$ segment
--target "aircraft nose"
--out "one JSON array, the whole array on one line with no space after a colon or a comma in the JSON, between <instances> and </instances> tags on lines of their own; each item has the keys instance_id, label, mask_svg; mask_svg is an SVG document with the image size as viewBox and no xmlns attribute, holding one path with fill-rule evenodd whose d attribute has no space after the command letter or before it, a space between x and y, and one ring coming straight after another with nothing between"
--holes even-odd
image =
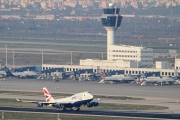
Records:
<instances>
[{"instance_id":1,"label":"aircraft nose","mask_svg":"<svg viewBox=\"0 0 180 120\"><path fill-rule=\"evenodd\" d=\"M90 98L93 99L95 97L92 95L90 95Z\"/></svg>"}]
</instances>

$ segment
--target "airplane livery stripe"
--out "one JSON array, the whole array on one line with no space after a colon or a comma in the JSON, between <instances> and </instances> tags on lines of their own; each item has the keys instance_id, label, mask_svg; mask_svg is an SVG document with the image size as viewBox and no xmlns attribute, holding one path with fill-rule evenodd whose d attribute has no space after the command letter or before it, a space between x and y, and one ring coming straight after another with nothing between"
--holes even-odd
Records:
<instances>
[{"instance_id":1,"label":"airplane livery stripe","mask_svg":"<svg viewBox=\"0 0 180 120\"><path fill-rule=\"evenodd\" d=\"M50 102L50 101L52 97L51 96L45 100L48 102Z\"/></svg>"},{"instance_id":2,"label":"airplane livery stripe","mask_svg":"<svg viewBox=\"0 0 180 120\"><path fill-rule=\"evenodd\" d=\"M44 94L50 95L48 91L44 90Z\"/></svg>"}]
</instances>

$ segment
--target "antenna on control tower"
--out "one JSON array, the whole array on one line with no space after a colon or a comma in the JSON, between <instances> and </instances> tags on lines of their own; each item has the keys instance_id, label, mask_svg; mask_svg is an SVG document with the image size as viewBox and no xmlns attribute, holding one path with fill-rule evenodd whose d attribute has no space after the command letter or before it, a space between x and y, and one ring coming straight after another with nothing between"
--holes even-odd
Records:
<instances>
[{"instance_id":1,"label":"antenna on control tower","mask_svg":"<svg viewBox=\"0 0 180 120\"><path fill-rule=\"evenodd\" d=\"M114 7L113 3L109 3L109 7Z\"/></svg>"}]
</instances>

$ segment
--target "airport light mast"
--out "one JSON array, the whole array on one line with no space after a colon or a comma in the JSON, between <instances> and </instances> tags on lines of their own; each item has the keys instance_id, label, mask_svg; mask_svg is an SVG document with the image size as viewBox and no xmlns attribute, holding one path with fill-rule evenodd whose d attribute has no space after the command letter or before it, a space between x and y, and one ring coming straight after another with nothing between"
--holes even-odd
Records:
<instances>
[{"instance_id":1,"label":"airport light mast","mask_svg":"<svg viewBox=\"0 0 180 120\"><path fill-rule=\"evenodd\" d=\"M115 40L114 34L115 30L119 27L120 27L122 19L122 16L118 13L120 13L120 8L116 7L114 7L113 3L109 3L109 7L108 8L104 8L103 10L103 14L101 18L102 24L105 29L106 29L107 33L107 60L109 60L109 51L110 53L109 49L110 45L114 45L114 38Z\"/></svg>"}]
</instances>

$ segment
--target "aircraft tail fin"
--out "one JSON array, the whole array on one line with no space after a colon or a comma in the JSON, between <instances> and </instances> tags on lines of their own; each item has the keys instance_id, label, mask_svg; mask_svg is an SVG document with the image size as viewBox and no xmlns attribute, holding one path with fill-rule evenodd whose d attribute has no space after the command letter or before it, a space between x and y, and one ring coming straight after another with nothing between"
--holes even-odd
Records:
<instances>
[{"instance_id":1,"label":"aircraft tail fin","mask_svg":"<svg viewBox=\"0 0 180 120\"><path fill-rule=\"evenodd\" d=\"M146 76L143 72L141 75L141 78L146 78Z\"/></svg>"},{"instance_id":2,"label":"aircraft tail fin","mask_svg":"<svg viewBox=\"0 0 180 120\"><path fill-rule=\"evenodd\" d=\"M13 73L8 69L10 68L5 67L6 75L7 76L14 76Z\"/></svg>"},{"instance_id":3,"label":"aircraft tail fin","mask_svg":"<svg viewBox=\"0 0 180 120\"><path fill-rule=\"evenodd\" d=\"M46 102L50 102L50 101L54 100L49 91L48 91L46 87L43 87L44 97L45 95Z\"/></svg>"}]
</instances>

